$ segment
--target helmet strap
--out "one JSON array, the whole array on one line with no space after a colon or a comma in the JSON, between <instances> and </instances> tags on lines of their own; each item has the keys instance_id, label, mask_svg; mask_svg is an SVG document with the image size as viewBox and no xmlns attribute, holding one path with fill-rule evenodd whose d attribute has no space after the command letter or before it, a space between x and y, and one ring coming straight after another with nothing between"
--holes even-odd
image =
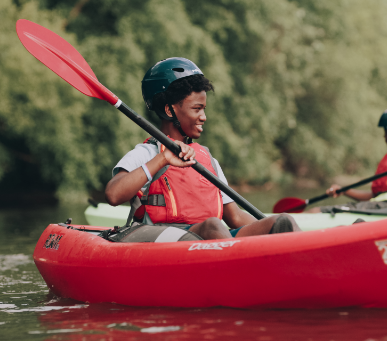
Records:
<instances>
[{"instance_id":1,"label":"helmet strap","mask_svg":"<svg viewBox=\"0 0 387 341\"><path fill-rule=\"evenodd\" d=\"M170 111L172 115L173 120L172 121L174 126L178 129L180 133L183 137L187 137L187 135L183 130L179 121L177 118L177 117L171 104L168 104Z\"/></svg>"}]
</instances>

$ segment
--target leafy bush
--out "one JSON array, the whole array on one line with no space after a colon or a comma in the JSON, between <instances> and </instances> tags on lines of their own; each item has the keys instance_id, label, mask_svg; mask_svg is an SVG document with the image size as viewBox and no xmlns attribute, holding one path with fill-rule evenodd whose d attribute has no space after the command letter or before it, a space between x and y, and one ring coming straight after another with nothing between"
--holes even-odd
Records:
<instances>
[{"instance_id":1,"label":"leafy bush","mask_svg":"<svg viewBox=\"0 0 387 341\"><path fill-rule=\"evenodd\" d=\"M147 69L159 60L173 56L182 56L193 60L214 83L216 92L209 95L205 130L200 142L210 147L212 153L220 162L230 183L262 184L268 181L283 183L290 176L314 178L321 181L338 174L371 174L384 153L381 131L375 126L386 104L386 48L384 42L387 32L385 20L387 5L381 0L369 2L343 0L318 2L310 0L238 0L169 0L99 0L87 1L63 0L19 1L3 0L0 4L0 91L2 100L0 104L0 182L1 187L10 179L22 186L33 183L54 189L60 198L69 198L70 191L76 195L95 189L103 189L111 174L111 169L125 153L147 137L143 131L107 103L85 97L47 69L26 52L18 40L14 28L17 18L26 18L49 28L73 44L90 64L100 81L140 114L158 124L158 119L146 109L141 96L141 80Z\"/></svg>"}]
</instances>

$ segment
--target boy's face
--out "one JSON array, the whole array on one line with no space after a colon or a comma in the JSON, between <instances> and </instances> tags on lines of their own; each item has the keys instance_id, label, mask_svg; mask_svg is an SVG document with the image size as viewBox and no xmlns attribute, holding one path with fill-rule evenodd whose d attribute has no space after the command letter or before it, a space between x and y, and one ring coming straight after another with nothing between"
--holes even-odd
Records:
<instances>
[{"instance_id":1,"label":"boy's face","mask_svg":"<svg viewBox=\"0 0 387 341\"><path fill-rule=\"evenodd\" d=\"M172 106L179 121L180 121L181 127L188 137L195 139L199 138L203 129L203 125L206 120L206 116L204 110L206 107L206 91L200 92L193 92L181 102Z\"/></svg>"}]
</instances>

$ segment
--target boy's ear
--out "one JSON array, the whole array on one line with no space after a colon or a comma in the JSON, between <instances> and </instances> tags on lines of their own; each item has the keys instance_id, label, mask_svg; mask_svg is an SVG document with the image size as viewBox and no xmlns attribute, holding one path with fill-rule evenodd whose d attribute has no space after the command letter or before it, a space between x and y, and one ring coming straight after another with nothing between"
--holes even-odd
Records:
<instances>
[{"instance_id":1,"label":"boy's ear","mask_svg":"<svg viewBox=\"0 0 387 341\"><path fill-rule=\"evenodd\" d=\"M172 118L173 117L168 104L166 104L165 107L165 111L166 115Z\"/></svg>"}]
</instances>

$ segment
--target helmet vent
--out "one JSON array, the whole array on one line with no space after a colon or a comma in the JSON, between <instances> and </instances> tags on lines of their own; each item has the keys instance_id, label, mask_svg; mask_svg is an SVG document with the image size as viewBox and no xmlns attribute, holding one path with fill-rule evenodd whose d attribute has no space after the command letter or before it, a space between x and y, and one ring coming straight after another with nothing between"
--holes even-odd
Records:
<instances>
[{"instance_id":1,"label":"helmet vent","mask_svg":"<svg viewBox=\"0 0 387 341\"><path fill-rule=\"evenodd\" d=\"M173 71L180 72L184 72L184 69L182 68L172 68Z\"/></svg>"}]
</instances>

